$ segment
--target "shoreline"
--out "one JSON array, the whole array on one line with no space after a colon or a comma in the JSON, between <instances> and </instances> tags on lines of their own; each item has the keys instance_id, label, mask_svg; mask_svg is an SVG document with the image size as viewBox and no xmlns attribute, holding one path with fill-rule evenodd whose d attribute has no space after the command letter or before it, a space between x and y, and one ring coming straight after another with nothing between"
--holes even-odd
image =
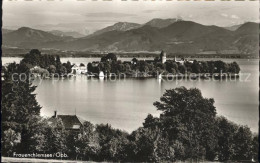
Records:
<instances>
[{"instance_id":1,"label":"shoreline","mask_svg":"<svg viewBox=\"0 0 260 163\"><path fill-rule=\"evenodd\" d=\"M260 57L249 57L251 58L245 57L208 57L192 56L193 57L189 56L184 56L182 57L191 58L200 59L200 58L204 59L202 58L209 59L254 59L252 60L260 59ZM90 58L88 59L99 58L100 60L100 57L96 57L80 56L62 56L59 58ZM1 58L23 58L23 56L1 56ZM119 60L121 58L132 58L134 57L132 56L119 56ZM144 56L138 57L137 56L133 58L152 58L154 57L142 57ZM174 59L174 57L166 57L170 59ZM179 56L176 58L180 58L183 56L179 57Z\"/></svg>"}]
</instances>

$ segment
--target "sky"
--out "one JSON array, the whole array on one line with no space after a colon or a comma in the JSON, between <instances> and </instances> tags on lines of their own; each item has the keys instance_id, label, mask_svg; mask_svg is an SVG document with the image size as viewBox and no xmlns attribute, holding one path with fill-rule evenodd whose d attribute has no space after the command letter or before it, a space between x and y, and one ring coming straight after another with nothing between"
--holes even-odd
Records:
<instances>
[{"instance_id":1,"label":"sky","mask_svg":"<svg viewBox=\"0 0 260 163\"><path fill-rule=\"evenodd\" d=\"M250 21L255 22L259 22L259 1L251 1L247 0L243 1L222 1L218 0L214 1L180 1L174 0L170 1L162 0L141 0L137 1L129 0L124 1L120 0L103 1L101 0L55 0L51 1L47 0L12 0L14 1L4 0L3 3L3 28L16 29L24 26L44 30L48 30L76 31L84 34L88 34L118 22L131 22L143 24L154 18L181 18L185 20L189 20L206 25L230 26Z\"/></svg>"}]
</instances>

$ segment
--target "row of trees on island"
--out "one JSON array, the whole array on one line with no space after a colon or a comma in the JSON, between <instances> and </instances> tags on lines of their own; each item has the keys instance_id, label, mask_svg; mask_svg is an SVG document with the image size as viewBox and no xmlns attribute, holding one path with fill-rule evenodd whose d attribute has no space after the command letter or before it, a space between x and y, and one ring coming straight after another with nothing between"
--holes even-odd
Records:
<instances>
[{"instance_id":1,"label":"row of trees on island","mask_svg":"<svg viewBox=\"0 0 260 163\"><path fill-rule=\"evenodd\" d=\"M117 59L116 55L110 52L109 54L101 58L101 63L93 65L93 63L88 63L87 67L89 72L98 73L102 70L106 75L111 73L118 74L123 73L130 74L134 72L145 72L150 74L155 75L159 73L163 73L167 74L168 73L175 74L182 73L180 74L193 73L207 73L211 74L216 73L226 73L237 74L241 71L239 65L235 62L230 63L226 63L222 61L198 61L194 60L192 63L188 61L183 61L183 63L173 60L169 60L163 64L158 57L155 57L153 61L140 60L133 58L131 62L123 62Z\"/></svg>"},{"instance_id":2,"label":"row of trees on island","mask_svg":"<svg viewBox=\"0 0 260 163\"><path fill-rule=\"evenodd\" d=\"M60 59L60 56L58 55L55 56L46 54L41 54L41 53L38 49L34 49L27 53L21 61L21 64L23 64L30 69L35 67L36 66L40 67L34 70L35 73L44 74L59 74L59 75L71 73L71 69L73 65L68 61L66 62L68 63L62 63Z\"/></svg>"},{"instance_id":3,"label":"row of trees on island","mask_svg":"<svg viewBox=\"0 0 260 163\"><path fill-rule=\"evenodd\" d=\"M143 60L139 60L135 58L128 62L123 62L120 60L118 60L116 54L110 53L100 58L100 62L91 63L91 62L87 64L87 69L89 73L99 74L100 71L103 71L105 75L109 75L111 73L119 75L121 73L131 76L129 75L139 72L148 74L152 76L155 76L161 73L164 74L187 74L192 73L199 74L199 73L203 74L208 73L208 74L219 73L224 73L237 74L241 71L239 65L235 62L230 63L226 63L222 61L198 61L194 60L193 62L185 61L181 63L177 61L173 60L169 60L163 64L160 58L156 57L151 61ZM66 63L62 63L58 54L55 58L53 55L42 54L38 49L32 49L29 53L25 55L23 60L20 62L25 64L28 68L32 68L38 66L38 68L33 71L40 74L53 74L66 75L72 72L73 65L68 60ZM83 63L81 66L85 66Z\"/></svg>"},{"instance_id":4,"label":"row of trees on island","mask_svg":"<svg viewBox=\"0 0 260 163\"><path fill-rule=\"evenodd\" d=\"M149 114L145 119L143 125L132 133L128 133L118 129L115 129L108 124L93 125L91 122L85 121L81 132L77 133L66 130L61 120L57 119L55 124L49 125L49 118L44 118L40 116L41 107L38 103L34 91L37 86L33 86L30 80L22 81L16 80L12 80L12 73L24 73L29 75L30 71L28 64L32 64L32 62L39 62L33 64L41 64L38 60L25 61L30 58L24 58L20 64L12 63L2 69L3 74L2 87L2 133L1 146L2 156L12 157L14 152L19 153L50 153L61 152L67 155L64 159L99 161L151 162L178 161L215 161L213 160L225 161L258 160L258 135L252 133L249 127L236 124L223 117L216 116L216 109L214 105L214 99L203 97L201 91L195 88L189 89L182 87L167 90L160 99L153 104L161 113L159 117L155 117Z\"/></svg>"}]
</instances>

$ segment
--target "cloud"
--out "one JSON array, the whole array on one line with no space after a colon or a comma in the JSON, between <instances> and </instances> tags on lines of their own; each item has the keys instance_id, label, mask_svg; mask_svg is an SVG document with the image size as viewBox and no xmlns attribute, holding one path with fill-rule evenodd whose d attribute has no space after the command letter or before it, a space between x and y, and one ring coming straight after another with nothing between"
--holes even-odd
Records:
<instances>
[{"instance_id":1,"label":"cloud","mask_svg":"<svg viewBox=\"0 0 260 163\"><path fill-rule=\"evenodd\" d=\"M222 13L221 16L226 17L228 17L228 15L224 13Z\"/></svg>"},{"instance_id":2,"label":"cloud","mask_svg":"<svg viewBox=\"0 0 260 163\"><path fill-rule=\"evenodd\" d=\"M143 13L151 13L158 12L160 10L144 10Z\"/></svg>"},{"instance_id":3,"label":"cloud","mask_svg":"<svg viewBox=\"0 0 260 163\"><path fill-rule=\"evenodd\" d=\"M229 7L225 7L221 6L223 7L217 9L217 10L222 11L226 11L238 8L241 6L237 5L234 5L233 3L233 5Z\"/></svg>"},{"instance_id":4,"label":"cloud","mask_svg":"<svg viewBox=\"0 0 260 163\"><path fill-rule=\"evenodd\" d=\"M88 17L103 18L105 17L118 18L128 17L137 16L134 14L118 13L116 13L118 12L101 12L97 13L88 13L84 15Z\"/></svg>"},{"instance_id":5,"label":"cloud","mask_svg":"<svg viewBox=\"0 0 260 163\"><path fill-rule=\"evenodd\" d=\"M241 18L236 15L231 15L231 17L229 18L235 19L239 19Z\"/></svg>"},{"instance_id":6,"label":"cloud","mask_svg":"<svg viewBox=\"0 0 260 163\"><path fill-rule=\"evenodd\" d=\"M87 19L88 20L84 20L84 22L95 23L108 23L113 22L111 23L115 23L118 21L106 19L101 19L95 20L97 19L93 20Z\"/></svg>"}]
</instances>

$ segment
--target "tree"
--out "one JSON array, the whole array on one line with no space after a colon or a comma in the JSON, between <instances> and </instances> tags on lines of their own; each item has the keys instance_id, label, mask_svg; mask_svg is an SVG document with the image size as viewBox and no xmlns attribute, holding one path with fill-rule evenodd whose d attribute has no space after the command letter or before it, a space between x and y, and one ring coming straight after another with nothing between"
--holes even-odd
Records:
<instances>
[{"instance_id":1,"label":"tree","mask_svg":"<svg viewBox=\"0 0 260 163\"><path fill-rule=\"evenodd\" d=\"M179 65L178 68L179 72L183 74L185 74L187 70L185 66L183 65Z\"/></svg>"},{"instance_id":2,"label":"tree","mask_svg":"<svg viewBox=\"0 0 260 163\"><path fill-rule=\"evenodd\" d=\"M210 72L209 71L209 67L207 62L203 61L201 63L201 70L200 68L201 72L206 73Z\"/></svg>"},{"instance_id":3,"label":"tree","mask_svg":"<svg viewBox=\"0 0 260 163\"><path fill-rule=\"evenodd\" d=\"M155 158L154 157L154 145L153 143L155 139L147 131L148 131L148 129L140 128L132 133L130 138L131 138L134 143L133 145L133 149L132 149L134 157L133 156L134 161L143 162L154 161L157 159Z\"/></svg>"},{"instance_id":4,"label":"tree","mask_svg":"<svg viewBox=\"0 0 260 163\"><path fill-rule=\"evenodd\" d=\"M216 110L214 106L214 100L210 99L204 98L199 90L195 88L190 89L186 89L184 86L179 88L171 89L166 91L160 99L161 102L155 102L154 104L158 110L162 111L162 114L160 115L161 127L169 136L171 142L178 140L178 141L183 142L183 145L186 146L185 151L186 158L197 159L202 159L209 155L205 149L211 145L216 146L213 142L215 142L214 122L216 114ZM206 158L211 160L212 158Z\"/></svg>"},{"instance_id":5,"label":"tree","mask_svg":"<svg viewBox=\"0 0 260 163\"><path fill-rule=\"evenodd\" d=\"M112 61L111 64L111 73L115 73L118 74L118 63L114 61Z\"/></svg>"},{"instance_id":6,"label":"tree","mask_svg":"<svg viewBox=\"0 0 260 163\"><path fill-rule=\"evenodd\" d=\"M125 64L125 68L127 73L131 72L132 70L131 69L131 65L127 64Z\"/></svg>"},{"instance_id":7,"label":"tree","mask_svg":"<svg viewBox=\"0 0 260 163\"><path fill-rule=\"evenodd\" d=\"M25 55L23 59L22 58L21 63L25 63L30 64L33 66L37 66L36 65L40 66L41 64L41 67L44 62L42 62L43 59L41 53L38 49L32 49L29 53Z\"/></svg>"},{"instance_id":8,"label":"tree","mask_svg":"<svg viewBox=\"0 0 260 163\"><path fill-rule=\"evenodd\" d=\"M115 54L113 53L108 53L106 57L108 59L112 61L117 61L117 58Z\"/></svg>"},{"instance_id":9,"label":"tree","mask_svg":"<svg viewBox=\"0 0 260 163\"><path fill-rule=\"evenodd\" d=\"M78 160L79 157L84 159L85 160L95 160L99 157L98 156L100 149L99 143L98 136L97 132L95 130L94 125L87 121L83 123L83 131L79 134L77 134L73 137L75 137L75 141L68 141L69 146L72 152L74 152L76 157L75 159ZM75 146L75 150L74 148Z\"/></svg>"},{"instance_id":10,"label":"tree","mask_svg":"<svg viewBox=\"0 0 260 163\"><path fill-rule=\"evenodd\" d=\"M237 142L234 142L234 136L238 128L238 126L237 125L233 123L228 121L227 119L223 117L220 117L216 119L216 123L218 127L217 133L218 141L218 149L217 154L218 152L218 159L221 161L232 160L235 154L235 150L234 148Z\"/></svg>"},{"instance_id":11,"label":"tree","mask_svg":"<svg viewBox=\"0 0 260 163\"><path fill-rule=\"evenodd\" d=\"M55 60L56 64L56 68L57 67L61 65L60 57L61 56L57 55Z\"/></svg>"},{"instance_id":12,"label":"tree","mask_svg":"<svg viewBox=\"0 0 260 163\"><path fill-rule=\"evenodd\" d=\"M99 70L104 71L104 63L102 62L101 61L98 65Z\"/></svg>"},{"instance_id":13,"label":"tree","mask_svg":"<svg viewBox=\"0 0 260 163\"><path fill-rule=\"evenodd\" d=\"M62 75L67 74L67 70L65 66L61 66L58 72L58 73Z\"/></svg>"},{"instance_id":14,"label":"tree","mask_svg":"<svg viewBox=\"0 0 260 163\"><path fill-rule=\"evenodd\" d=\"M43 68L47 68L50 64L49 55L46 55L46 54L42 56L43 62L42 61L42 66Z\"/></svg>"},{"instance_id":15,"label":"tree","mask_svg":"<svg viewBox=\"0 0 260 163\"><path fill-rule=\"evenodd\" d=\"M122 73L126 71L126 69L125 65L121 63L122 64L118 64L118 68L119 72L123 72Z\"/></svg>"},{"instance_id":16,"label":"tree","mask_svg":"<svg viewBox=\"0 0 260 163\"><path fill-rule=\"evenodd\" d=\"M238 74L240 72L240 68L238 64L236 62L232 62L229 67L228 73L229 72Z\"/></svg>"},{"instance_id":17,"label":"tree","mask_svg":"<svg viewBox=\"0 0 260 163\"><path fill-rule=\"evenodd\" d=\"M218 73L223 72L221 73L226 73L229 68L227 64L225 62L221 61L215 61L214 65L216 68L215 72Z\"/></svg>"},{"instance_id":18,"label":"tree","mask_svg":"<svg viewBox=\"0 0 260 163\"><path fill-rule=\"evenodd\" d=\"M157 63L156 66L157 67L161 69L161 70L165 70L165 64L161 63Z\"/></svg>"},{"instance_id":19,"label":"tree","mask_svg":"<svg viewBox=\"0 0 260 163\"><path fill-rule=\"evenodd\" d=\"M154 61L155 63L160 62L162 61L160 59L157 55L154 59Z\"/></svg>"},{"instance_id":20,"label":"tree","mask_svg":"<svg viewBox=\"0 0 260 163\"><path fill-rule=\"evenodd\" d=\"M49 72L51 73L55 73L56 71L56 67L54 65L50 65L48 69Z\"/></svg>"},{"instance_id":21,"label":"tree","mask_svg":"<svg viewBox=\"0 0 260 163\"><path fill-rule=\"evenodd\" d=\"M147 129L150 139L152 135L153 149L153 154L152 152L153 157L153 161L157 161L161 162L166 161L175 161L178 156L179 155L175 155L178 153L178 149L172 145L172 144L170 141L169 136L166 132L165 134L163 127L161 125L163 124L160 122L160 118L154 117L150 114L149 114L145 120L145 121L143 124L144 128Z\"/></svg>"},{"instance_id":22,"label":"tree","mask_svg":"<svg viewBox=\"0 0 260 163\"><path fill-rule=\"evenodd\" d=\"M52 153L59 152L67 152L67 146L66 141L69 133L66 131L64 126L61 120L62 119L56 118L51 118L51 122L53 122L47 126L44 132L46 142L47 142L45 146L46 148L46 152Z\"/></svg>"},{"instance_id":23,"label":"tree","mask_svg":"<svg viewBox=\"0 0 260 163\"><path fill-rule=\"evenodd\" d=\"M142 72L148 72L149 70L148 63L144 61L140 61L139 63L140 63L139 71Z\"/></svg>"},{"instance_id":24,"label":"tree","mask_svg":"<svg viewBox=\"0 0 260 163\"><path fill-rule=\"evenodd\" d=\"M258 136L256 133L253 137L252 144L252 157L257 163L259 160L259 141Z\"/></svg>"},{"instance_id":25,"label":"tree","mask_svg":"<svg viewBox=\"0 0 260 163\"><path fill-rule=\"evenodd\" d=\"M41 117L37 115L34 115L29 118L28 122L25 126L25 128L27 129L23 130L22 139L23 140L20 145L20 151L23 152L33 153L34 152L45 153L43 152L48 151L48 142L46 138L49 133L47 131L48 127L49 127L47 119Z\"/></svg>"},{"instance_id":26,"label":"tree","mask_svg":"<svg viewBox=\"0 0 260 163\"><path fill-rule=\"evenodd\" d=\"M132 60L133 64L135 64L139 61L138 60L137 58L133 58Z\"/></svg>"},{"instance_id":27,"label":"tree","mask_svg":"<svg viewBox=\"0 0 260 163\"><path fill-rule=\"evenodd\" d=\"M171 62L166 62L166 69L169 73L173 73L177 71L178 69L178 64L177 66L176 62L169 61Z\"/></svg>"},{"instance_id":28,"label":"tree","mask_svg":"<svg viewBox=\"0 0 260 163\"><path fill-rule=\"evenodd\" d=\"M67 72L67 73L71 73L72 71L72 66L70 62L71 61L67 61L67 63L63 63L63 66L66 68Z\"/></svg>"},{"instance_id":29,"label":"tree","mask_svg":"<svg viewBox=\"0 0 260 163\"><path fill-rule=\"evenodd\" d=\"M9 156L7 157L11 156L11 155L16 148L20 138L19 135L20 134L16 132L10 128L9 129L4 131L3 133L2 131L1 147L2 155L5 156Z\"/></svg>"},{"instance_id":30,"label":"tree","mask_svg":"<svg viewBox=\"0 0 260 163\"><path fill-rule=\"evenodd\" d=\"M93 72L93 67L92 63L89 62L87 65L87 68L88 72Z\"/></svg>"},{"instance_id":31,"label":"tree","mask_svg":"<svg viewBox=\"0 0 260 163\"><path fill-rule=\"evenodd\" d=\"M107 55L102 57L101 60L101 62L111 61L115 61L116 63L117 59L117 58L115 54L113 53L108 53Z\"/></svg>"},{"instance_id":32,"label":"tree","mask_svg":"<svg viewBox=\"0 0 260 163\"><path fill-rule=\"evenodd\" d=\"M125 156L124 155L124 150L125 144L129 143L128 142L127 138L128 134L126 132L122 132L121 130L111 128L111 126L107 124L108 125L100 124L102 125L97 125L96 130L99 136L99 144L101 148L100 151L99 160L102 161L106 160L109 161L119 161L125 159L121 157Z\"/></svg>"},{"instance_id":33,"label":"tree","mask_svg":"<svg viewBox=\"0 0 260 163\"><path fill-rule=\"evenodd\" d=\"M21 135L21 141L20 145L21 149L26 146L26 143L28 140L27 134L28 130L27 125L33 116L39 116L41 108L36 100L34 92L36 88L29 79L30 70L23 61L21 64L12 63L7 66L4 70L4 79L2 82L2 114L5 116L2 116L2 131L7 134L1 136L8 136L10 129ZM19 74L23 74L23 79L18 77ZM12 75L17 73L16 78ZM3 141L8 140L3 137Z\"/></svg>"},{"instance_id":34,"label":"tree","mask_svg":"<svg viewBox=\"0 0 260 163\"><path fill-rule=\"evenodd\" d=\"M192 64L191 69L192 67L192 72L195 73L200 73L201 71L199 61L198 63L195 59L194 62Z\"/></svg>"},{"instance_id":35,"label":"tree","mask_svg":"<svg viewBox=\"0 0 260 163\"><path fill-rule=\"evenodd\" d=\"M144 129L145 128L149 128L149 127L153 128L159 125L159 123L160 119L152 116L153 115L149 114L148 115L146 118L144 123L143 124Z\"/></svg>"},{"instance_id":36,"label":"tree","mask_svg":"<svg viewBox=\"0 0 260 163\"><path fill-rule=\"evenodd\" d=\"M250 130L247 126L240 126L234 136L234 145L235 143L234 149L235 151L234 160L251 160L252 158L251 148L252 146L252 134Z\"/></svg>"},{"instance_id":37,"label":"tree","mask_svg":"<svg viewBox=\"0 0 260 163\"><path fill-rule=\"evenodd\" d=\"M133 142L131 148L132 146L132 152L135 154L128 153L129 156L132 156L132 158L128 159L129 161L146 162L155 162L174 161L175 159L175 152L173 148L174 147L170 145L169 138L162 131L158 126L147 126L144 128L140 128L135 131L131 134L129 139ZM148 116L149 118L153 118L149 115Z\"/></svg>"},{"instance_id":38,"label":"tree","mask_svg":"<svg viewBox=\"0 0 260 163\"><path fill-rule=\"evenodd\" d=\"M36 100L35 96L34 91L37 87L32 85L32 81L29 81L29 75L30 71L25 64L21 64L11 63L6 68L4 72L5 76L2 82L2 114L6 116L2 116L2 129L5 130L10 128L20 132L24 124L28 122L29 117L35 115L39 115L41 108ZM22 73L24 74L22 80L19 79L18 75ZM12 74L17 73L17 76ZM14 81L13 78L11 78L14 77Z\"/></svg>"}]
</instances>

